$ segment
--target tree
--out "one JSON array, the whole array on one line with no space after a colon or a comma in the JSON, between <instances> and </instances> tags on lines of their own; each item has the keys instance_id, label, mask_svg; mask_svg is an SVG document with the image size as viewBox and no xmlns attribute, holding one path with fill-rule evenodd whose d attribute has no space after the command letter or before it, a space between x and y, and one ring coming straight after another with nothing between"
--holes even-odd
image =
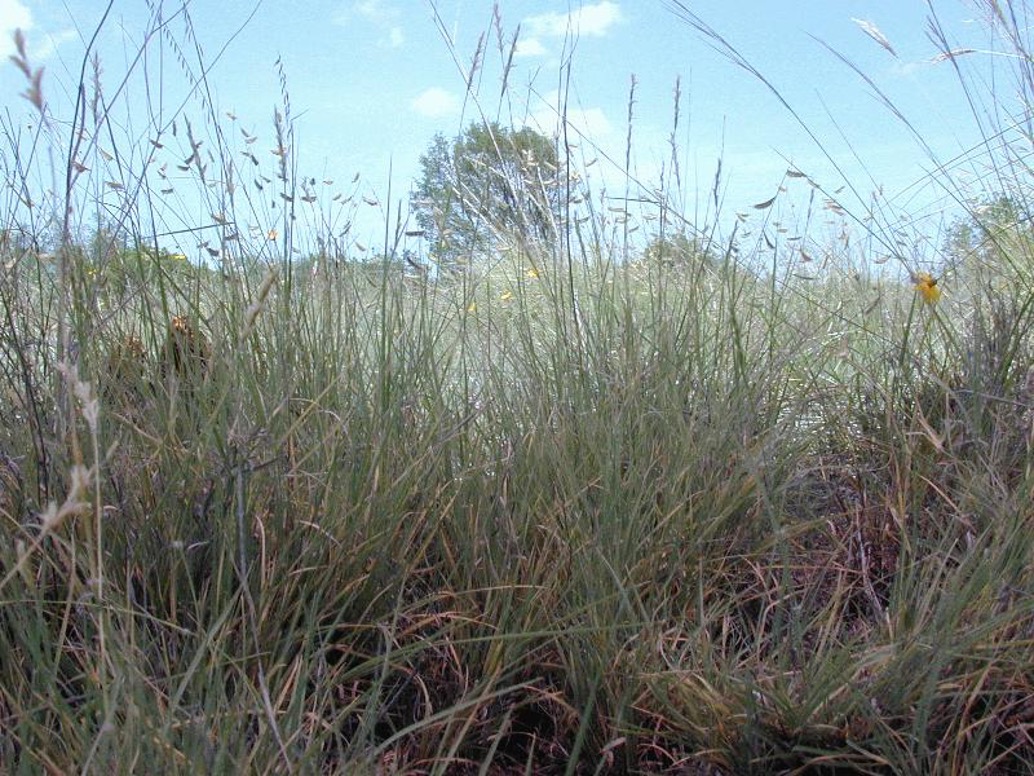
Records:
<instances>
[{"instance_id":1,"label":"tree","mask_svg":"<svg viewBox=\"0 0 1034 776\"><path fill-rule=\"evenodd\" d=\"M471 124L465 132L449 141L439 132L420 159L421 173L411 197L411 205L417 221L431 245L431 257L440 264L454 267L490 255L503 237L529 241L548 240L557 234L565 188L555 145L550 139L529 128L509 129L493 123Z\"/></svg>"},{"instance_id":2,"label":"tree","mask_svg":"<svg viewBox=\"0 0 1034 776\"><path fill-rule=\"evenodd\" d=\"M972 208L966 216L957 220L949 231L945 250L949 265L956 271L971 271L1000 266L1003 256L1021 252L1015 250L1015 243L1019 240L1027 240L1030 236L1030 218L1021 203L1010 195L1002 193L990 198L980 205Z\"/></svg>"},{"instance_id":3,"label":"tree","mask_svg":"<svg viewBox=\"0 0 1034 776\"><path fill-rule=\"evenodd\" d=\"M642 255L644 262L663 268L695 266L699 264L715 269L721 265L721 258L715 254L715 246L705 235L689 234L685 231L678 231L663 235L656 235L646 246Z\"/></svg>"}]
</instances>

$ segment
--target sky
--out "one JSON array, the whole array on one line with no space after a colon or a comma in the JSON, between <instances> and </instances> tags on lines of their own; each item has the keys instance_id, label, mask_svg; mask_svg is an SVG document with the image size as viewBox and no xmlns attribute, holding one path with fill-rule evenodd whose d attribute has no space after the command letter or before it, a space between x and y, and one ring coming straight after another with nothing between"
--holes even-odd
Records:
<instances>
[{"instance_id":1,"label":"sky","mask_svg":"<svg viewBox=\"0 0 1034 776\"><path fill-rule=\"evenodd\" d=\"M856 215L878 190L888 212L949 219L958 205L929 172L961 155L956 180L982 174L972 152L981 136L952 67L926 33L930 6L919 0L735 0L686 0L682 4L720 35L772 85L767 86L685 21L669 0L313 0L303 3L268 0L195 0L187 3L158 0L52 0L0 0L0 49L13 54L13 29L24 31L30 65L45 67L44 88L57 134L68 125L87 41L95 34L106 99L127 103L117 125L143 145L176 110L200 127L206 110L199 92L190 93L168 40L183 41L188 18L208 68L206 96L239 145L249 137L259 139L241 150L261 149L263 170L272 163L274 111L289 103L298 174L316 181L319 189L352 197L352 212L335 223L359 244L382 241L385 221L405 213L409 189L419 173L419 158L437 132L451 137L481 116L554 134L561 104L593 193L621 206L627 196L643 199L663 184L699 227L718 220L728 230L737 218L770 217L753 207L779 193L785 218L804 220L811 187L783 176L788 167L802 171ZM956 45L979 49L963 63L984 74L997 62L976 2L932 0L938 18ZM26 79L6 58L0 70L0 105L10 127L32 127L33 107L20 96ZM180 202L181 227L211 217L211 206ZM145 37L156 8L168 22L169 38ZM263 230L277 219L267 208L255 208L251 229ZM881 104L874 86L889 97L908 123ZM710 195L720 163L720 212ZM181 54L191 72L199 72L194 50ZM515 35L516 42L504 92L503 73ZM466 86L481 39L480 63ZM673 176L673 136L679 179ZM677 129L674 93L680 87Z\"/></svg>"}]
</instances>

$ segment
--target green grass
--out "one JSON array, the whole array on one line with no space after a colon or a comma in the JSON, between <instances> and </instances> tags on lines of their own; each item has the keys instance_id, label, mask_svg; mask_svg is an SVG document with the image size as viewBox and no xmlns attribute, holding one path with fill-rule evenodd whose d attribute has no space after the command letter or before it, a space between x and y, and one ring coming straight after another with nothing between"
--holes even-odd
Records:
<instances>
[{"instance_id":1,"label":"green grass","mask_svg":"<svg viewBox=\"0 0 1034 776\"><path fill-rule=\"evenodd\" d=\"M100 152L92 145L90 169L74 188L75 207L9 198L3 211L0 376L0 759L6 772L575 773L1027 773L1034 765L1034 648L1031 417L1032 236L1019 220L987 237L942 273L943 299L929 306L905 280L863 265L832 239L821 270L714 235L668 256L630 248L608 213L460 275L406 274L395 260L357 261L358 249L333 251L249 231L260 197L211 204L240 234L216 241L204 268L148 248L160 228L143 216L159 195L146 186L123 198L126 216L91 231L91 214L105 198ZM7 132L17 167L5 169L9 192L47 171ZM176 315L192 326L193 352L169 330ZM331 244L333 218L304 223ZM679 223L668 202L655 202L660 222ZM144 139L128 136L121 153L136 159ZM276 185L297 191L285 161ZM56 126L37 99L41 124Z\"/></svg>"}]
</instances>

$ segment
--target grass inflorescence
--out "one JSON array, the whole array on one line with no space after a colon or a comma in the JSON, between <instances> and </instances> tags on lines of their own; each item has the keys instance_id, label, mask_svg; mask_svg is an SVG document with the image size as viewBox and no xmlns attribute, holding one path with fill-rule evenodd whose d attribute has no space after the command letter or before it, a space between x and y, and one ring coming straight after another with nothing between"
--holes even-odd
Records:
<instances>
[{"instance_id":1,"label":"grass inflorescence","mask_svg":"<svg viewBox=\"0 0 1034 776\"><path fill-rule=\"evenodd\" d=\"M1024 184L1006 151L988 197L952 235L951 260L936 268L901 265L898 274L860 260L844 242L775 243L767 198L756 206L764 239L690 225L666 196L647 205L657 238L637 247L626 206L611 208L576 173L564 172L569 201L550 218L493 224L490 251L438 268L401 256L392 222L376 259L347 235L345 211L318 202L315 179L296 178L287 81L273 128L276 162L264 171L235 133L224 133L205 99L134 137L112 116L98 77L83 76L91 122L72 126L73 154L60 186L30 196L45 160L8 126L0 252L0 761L9 772L676 773L1022 773L1034 768L1034 608L1031 441L1034 437L1034 282ZM162 248L155 206L191 184L211 214L196 232L198 261ZM45 101L46 81L19 35L16 56L43 137L65 137ZM188 23L179 40L164 26L145 45L171 47L198 94ZM1024 32L999 3L987 4L1025 63ZM184 151L175 185L155 155L165 143ZM219 180L254 178L252 186L211 185ZM266 208L272 190L290 213ZM869 244L890 243L873 225Z\"/></svg>"}]
</instances>

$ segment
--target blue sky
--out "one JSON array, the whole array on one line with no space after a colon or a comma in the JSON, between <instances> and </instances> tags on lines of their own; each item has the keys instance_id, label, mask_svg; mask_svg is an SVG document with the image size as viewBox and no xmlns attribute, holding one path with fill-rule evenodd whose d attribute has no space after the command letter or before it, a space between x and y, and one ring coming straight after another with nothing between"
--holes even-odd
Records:
<instances>
[{"instance_id":1,"label":"blue sky","mask_svg":"<svg viewBox=\"0 0 1034 776\"><path fill-rule=\"evenodd\" d=\"M706 204L719 157L722 161L723 219L731 219L775 194L789 161L831 192L844 184L826 154L833 156L863 199L879 186L890 205L916 217L951 209L951 202L926 176L934 165L903 123L878 103L863 80L825 48L824 43L854 63L891 97L942 162L966 152L980 139L949 62L933 62L938 50L926 35L927 4L918 0L795 0L790 4L759 0L688 0L684 4L722 35L774 85L826 147L823 152L765 86L717 52L662 0L500 0L498 26L489 0L314 0L304 3L245 0L197 0L186 7L211 69L207 77L220 115L232 114L242 131L271 146L273 110L281 104L281 69L289 94L301 173L346 190L357 173L356 194L366 199L354 216L355 239L377 242L388 209L393 214L417 174L419 157L436 131L451 135L482 115L554 132L560 93L566 96L568 121L586 137L575 150L586 161L600 159L587 171L596 190L623 197L630 83L636 80L631 133L633 173L647 188L659 185L662 164L669 168L675 78L682 78L679 159L686 213L700 222L713 218ZM31 63L46 66L44 88L58 122L67 121L85 45L107 5L99 0L0 0L0 44L9 55L13 28L25 30ZM143 42L148 6L139 0L116 0L98 40L106 92L113 93ZM986 35L972 3L936 0L939 20L959 44L987 48ZM17 96L25 82L14 66L0 68L0 98L15 118L32 112ZM164 63L163 101L177 106L184 84L173 59L147 59L151 80ZM496 33L507 43L520 30L506 95L500 99L502 60ZM465 74L483 35L486 47L470 93L466 93ZM122 123L140 138L148 137L146 117L135 107ZM799 219L806 196L788 190L784 198ZM130 83L130 100L143 100L142 77ZM172 18L183 3L164 2L165 15ZM893 54L874 40L875 29L891 44ZM184 108L188 117L202 112L195 99ZM175 38L183 28L181 16L169 25ZM840 195L853 208L849 187Z\"/></svg>"}]
</instances>

